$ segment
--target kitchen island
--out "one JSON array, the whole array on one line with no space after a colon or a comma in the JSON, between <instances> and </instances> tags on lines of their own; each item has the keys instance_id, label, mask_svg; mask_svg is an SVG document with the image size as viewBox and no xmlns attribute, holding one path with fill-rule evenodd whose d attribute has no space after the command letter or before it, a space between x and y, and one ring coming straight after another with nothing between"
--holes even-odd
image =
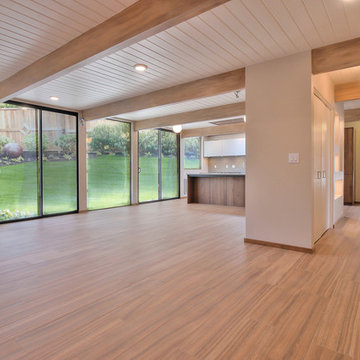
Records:
<instances>
[{"instance_id":1,"label":"kitchen island","mask_svg":"<svg viewBox=\"0 0 360 360\"><path fill-rule=\"evenodd\" d=\"M188 174L187 203L197 203L221 205L232 206L245 207L245 173L199 173L195 174Z\"/></svg>"}]
</instances>

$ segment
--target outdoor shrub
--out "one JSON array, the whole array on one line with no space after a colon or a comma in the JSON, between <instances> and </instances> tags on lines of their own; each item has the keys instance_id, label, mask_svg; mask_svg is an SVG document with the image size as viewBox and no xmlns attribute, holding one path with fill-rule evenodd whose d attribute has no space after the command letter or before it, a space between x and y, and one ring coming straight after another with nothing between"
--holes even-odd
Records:
<instances>
[{"instance_id":1,"label":"outdoor shrub","mask_svg":"<svg viewBox=\"0 0 360 360\"><path fill-rule=\"evenodd\" d=\"M176 157L177 153L177 138L174 134L174 133L166 131L163 131L161 135L161 146L162 154L166 157Z\"/></svg>"},{"instance_id":2,"label":"outdoor shrub","mask_svg":"<svg viewBox=\"0 0 360 360\"><path fill-rule=\"evenodd\" d=\"M2 154L10 158L16 158L21 156L23 152L23 149L19 144L15 143L7 143L2 149Z\"/></svg>"},{"instance_id":3,"label":"outdoor shrub","mask_svg":"<svg viewBox=\"0 0 360 360\"><path fill-rule=\"evenodd\" d=\"M139 142L139 155L142 157L152 157L157 156L158 152L158 137L156 132L156 136L154 136L154 131L152 130L143 130L139 136L140 141Z\"/></svg>"},{"instance_id":4,"label":"outdoor shrub","mask_svg":"<svg viewBox=\"0 0 360 360\"><path fill-rule=\"evenodd\" d=\"M184 149L185 153L185 157L191 159L196 159L200 157L200 152L199 154L200 148L200 138L198 137L192 137L190 138L186 138L184 141L185 144Z\"/></svg>"},{"instance_id":5,"label":"outdoor shrub","mask_svg":"<svg viewBox=\"0 0 360 360\"><path fill-rule=\"evenodd\" d=\"M90 139L90 147L91 151L102 154L113 153L119 153L124 156L128 156L130 149L130 141L129 124L119 122L113 125L107 124L102 124L98 125L93 129L89 135Z\"/></svg>"},{"instance_id":6,"label":"outdoor shrub","mask_svg":"<svg viewBox=\"0 0 360 360\"><path fill-rule=\"evenodd\" d=\"M72 160L72 156L68 154L65 154L64 157L64 159L68 160Z\"/></svg>"},{"instance_id":7,"label":"outdoor shrub","mask_svg":"<svg viewBox=\"0 0 360 360\"><path fill-rule=\"evenodd\" d=\"M30 216L30 213L18 211L19 210L11 211L9 209L5 209L1 210L0 208L0 221L3 221L16 219L28 217Z\"/></svg>"},{"instance_id":8,"label":"outdoor shrub","mask_svg":"<svg viewBox=\"0 0 360 360\"><path fill-rule=\"evenodd\" d=\"M72 134L64 134L59 137L59 139L54 142L56 146L60 147L61 151L65 154L68 155L72 154L76 152L76 144L77 146L76 139L76 135Z\"/></svg>"},{"instance_id":9,"label":"outdoor shrub","mask_svg":"<svg viewBox=\"0 0 360 360\"><path fill-rule=\"evenodd\" d=\"M33 134L26 135L23 140L26 150L33 152L34 152L38 151L39 147L39 142L38 135L35 133L31 133ZM48 137L44 134L43 133L42 140L42 150L45 151L48 149L50 141L49 141Z\"/></svg>"},{"instance_id":10,"label":"outdoor shrub","mask_svg":"<svg viewBox=\"0 0 360 360\"><path fill-rule=\"evenodd\" d=\"M12 161L16 163L22 163L24 160L25 159L21 156L18 157L13 159Z\"/></svg>"},{"instance_id":11,"label":"outdoor shrub","mask_svg":"<svg viewBox=\"0 0 360 360\"><path fill-rule=\"evenodd\" d=\"M0 151L1 151L3 147L9 143L11 143L11 139L5 136L1 136L0 134Z\"/></svg>"}]
</instances>

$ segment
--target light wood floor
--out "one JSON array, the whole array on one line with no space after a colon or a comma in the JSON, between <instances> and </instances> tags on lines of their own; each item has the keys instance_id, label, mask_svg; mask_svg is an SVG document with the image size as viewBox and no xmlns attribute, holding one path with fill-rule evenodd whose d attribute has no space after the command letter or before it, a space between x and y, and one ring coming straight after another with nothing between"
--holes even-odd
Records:
<instances>
[{"instance_id":1,"label":"light wood floor","mask_svg":"<svg viewBox=\"0 0 360 360\"><path fill-rule=\"evenodd\" d=\"M171 201L4 225L0 227L0 360L35 359L103 360L108 359L190 359L227 359L245 360L254 359L319 360L360 359L360 220L348 218L343 220L322 239L313 255L243 243L244 229L244 210L196 204L187 205L184 200Z\"/></svg>"}]
</instances>

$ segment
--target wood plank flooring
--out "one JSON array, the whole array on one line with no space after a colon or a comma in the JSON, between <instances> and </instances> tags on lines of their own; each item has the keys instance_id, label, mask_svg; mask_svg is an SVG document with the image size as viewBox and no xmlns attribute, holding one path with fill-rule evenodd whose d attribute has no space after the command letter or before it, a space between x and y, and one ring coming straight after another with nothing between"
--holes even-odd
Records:
<instances>
[{"instance_id":1,"label":"wood plank flooring","mask_svg":"<svg viewBox=\"0 0 360 360\"><path fill-rule=\"evenodd\" d=\"M360 359L360 223L359 218L345 218L319 242L314 255L244 243L245 218L243 209L210 205L186 204L185 200L170 201L4 225L0 225L0 360L79 359L83 360L102 359L162 359L177 360L226 359L347 360Z\"/></svg>"}]
</instances>

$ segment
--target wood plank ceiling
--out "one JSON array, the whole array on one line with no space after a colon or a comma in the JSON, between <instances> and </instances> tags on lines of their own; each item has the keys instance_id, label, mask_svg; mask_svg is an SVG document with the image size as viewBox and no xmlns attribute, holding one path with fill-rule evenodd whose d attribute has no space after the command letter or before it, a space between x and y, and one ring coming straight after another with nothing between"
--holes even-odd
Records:
<instances>
[{"instance_id":1,"label":"wood plank ceiling","mask_svg":"<svg viewBox=\"0 0 360 360\"><path fill-rule=\"evenodd\" d=\"M83 109L126 98L265 61L360 36L360 2L339 0L233 0L225 4L77 70L21 95L21 100L50 103L49 96L54 95L61 97L56 105L74 109ZM62 1L48 0L2 0L0 8L0 79L4 79L16 71L58 47L134 2L127 0L66 0ZM126 114L130 119L138 120L153 116L162 116L174 111L186 111L199 109L199 100L195 100L192 108L189 102L148 110L133 114ZM231 93L205 100L207 106L216 106L238 101ZM145 74L136 73L132 66L138 62L147 64L149 68Z\"/></svg>"},{"instance_id":2,"label":"wood plank ceiling","mask_svg":"<svg viewBox=\"0 0 360 360\"><path fill-rule=\"evenodd\" d=\"M136 0L108 0L104 1L98 0L65 0L61 1L49 0L1 0L0 9L0 81L49 53L102 22L136 2Z\"/></svg>"}]
</instances>

